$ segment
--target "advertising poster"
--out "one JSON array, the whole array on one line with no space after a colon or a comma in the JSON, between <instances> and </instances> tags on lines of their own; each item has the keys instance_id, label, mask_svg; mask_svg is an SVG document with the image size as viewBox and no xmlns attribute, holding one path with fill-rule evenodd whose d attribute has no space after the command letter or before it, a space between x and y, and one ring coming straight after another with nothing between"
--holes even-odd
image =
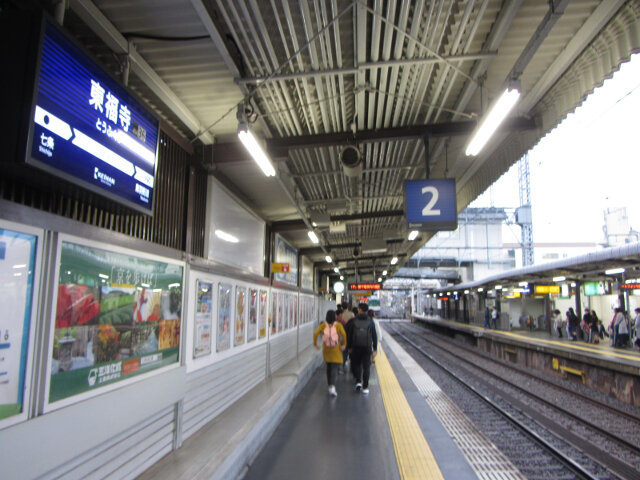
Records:
<instances>
[{"instance_id":1,"label":"advertising poster","mask_svg":"<svg viewBox=\"0 0 640 480\"><path fill-rule=\"evenodd\" d=\"M272 305L271 328L271 333L274 334L279 330L277 330L278 316L278 293L272 290Z\"/></svg>"},{"instance_id":2,"label":"advertising poster","mask_svg":"<svg viewBox=\"0 0 640 480\"><path fill-rule=\"evenodd\" d=\"M183 266L63 241L60 247L60 265L58 277L49 392L50 403L139 375L179 361Z\"/></svg>"},{"instance_id":3,"label":"advertising poster","mask_svg":"<svg viewBox=\"0 0 640 480\"><path fill-rule=\"evenodd\" d=\"M3 313L0 327L0 420L21 413L23 409L23 396L26 371L28 343L29 337L37 236L0 228L0 303Z\"/></svg>"},{"instance_id":4,"label":"advertising poster","mask_svg":"<svg viewBox=\"0 0 640 480\"><path fill-rule=\"evenodd\" d=\"M236 287L236 304L234 338L234 345L237 346L245 343L246 315L246 288L242 287Z\"/></svg>"},{"instance_id":5,"label":"advertising poster","mask_svg":"<svg viewBox=\"0 0 640 480\"><path fill-rule=\"evenodd\" d=\"M221 352L229 349L231 345L230 342L231 315L232 287L231 285L220 283L218 291L218 309L217 334L216 351Z\"/></svg>"},{"instance_id":6,"label":"advertising poster","mask_svg":"<svg viewBox=\"0 0 640 480\"><path fill-rule=\"evenodd\" d=\"M258 293L257 289L249 289L249 319L247 331L247 343L256 340L257 330L258 303Z\"/></svg>"},{"instance_id":7,"label":"advertising poster","mask_svg":"<svg viewBox=\"0 0 640 480\"><path fill-rule=\"evenodd\" d=\"M289 273L275 273L274 276L276 280L293 285L297 285L298 269L297 261L298 257L297 250L287 243L280 235L276 235L275 242L275 263L289 263L290 267Z\"/></svg>"},{"instance_id":8,"label":"advertising poster","mask_svg":"<svg viewBox=\"0 0 640 480\"><path fill-rule=\"evenodd\" d=\"M259 338L263 338L266 336L267 314L267 290L260 290L259 309L258 322L258 326Z\"/></svg>"},{"instance_id":9,"label":"advertising poster","mask_svg":"<svg viewBox=\"0 0 640 480\"><path fill-rule=\"evenodd\" d=\"M212 310L213 284L210 282L205 282L198 280L196 282L196 301L194 339L194 349L193 354L194 358L200 357L211 353L211 335L213 311Z\"/></svg>"}]
</instances>

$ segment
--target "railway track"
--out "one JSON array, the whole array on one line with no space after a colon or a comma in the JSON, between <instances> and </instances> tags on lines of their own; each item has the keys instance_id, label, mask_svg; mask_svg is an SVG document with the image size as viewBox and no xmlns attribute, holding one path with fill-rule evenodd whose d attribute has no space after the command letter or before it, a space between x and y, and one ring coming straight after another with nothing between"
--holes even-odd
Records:
<instances>
[{"instance_id":1,"label":"railway track","mask_svg":"<svg viewBox=\"0 0 640 480\"><path fill-rule=\"evenodd\" d=\"M410 324L387 324L388 330L416 356L428 359L483 401L509 421L514 428L521 429L531 441L536 443L577 478L609 478L640 479L640 416L586 396L554 381L549 381L478 352L474 349ZM543 468L530 470L530 478L564 478L562 473L554 472L554 466L547 476ZM527 468L528 463L525 458L521 463Z\"/></svg>"}]
</instances>

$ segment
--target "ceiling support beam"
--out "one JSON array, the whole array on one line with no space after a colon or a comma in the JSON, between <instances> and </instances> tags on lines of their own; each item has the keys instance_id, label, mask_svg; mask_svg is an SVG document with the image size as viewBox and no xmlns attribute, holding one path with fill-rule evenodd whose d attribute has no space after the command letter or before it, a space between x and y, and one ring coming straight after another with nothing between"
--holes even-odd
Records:
<instances>
[{"instance_id":1,"label":"ceiling support beam","mask_svg":"<svg viewBox=\"0 0 640 480\"><path fill-rule=\"evenodd\" d=\"M119 55L128 55L132 70L161 100L191 131L194 135L198 136L204 144L213 144L213 136L204 131L204 127L197 118L182 102L178 97L135 49L131 49L128 41L90 0L70 0L70 7L103 42L115 53Z\"/></svg>"},{"instance_id":2,"label":"ceiling support beam","mask_svg":"<svg viewBox=\"0 0 640 480\"><path fill-rule=\"evenodd\" d=\"M267 81L290 80L294 80L304 78L312 78L339 75L354 75L365 70L371 70L383 67L391 67L423 65L435 63L446 63L450 61L460 62L461 61L475 61L495 57L497 53L482 53L478 54L453 55L441 58L429 57L431 58L406 59L402 59L372 62L365 62L353 68L340 68L312 71L267 76L249 77L236 79L236 83L241 84L263 83Z\"/></svg>"},{"instance_id":3,"label":"ceiling support beam","mask_svg":"<svg viewBox=\"0 0 640 480\"><path fill-rule=\"evenodd\" d=\"M460 121L418 126L409 126L374 130L358 131L355 140L359 143L371 143L397 140L416 139L421 139L426 136L433 137L447 137L471 134L477 125L476 121ZM292 137L267 139L267 149L273 156L285 156L288 149L327 147L353 143L354 137L353 132L344 132L340 133L323 134ZM535 129L536 125L532 118L518 117L505 121L499 131L519 131Z\"/></svg>"},{"instance_id":4,"label":"ceiling support beam","mask_svg":"<svg viewBox=\"0 0 640 480\"><path fill-rule=\"evenodd\" d=\"M377 218L398 217L404 216L404 210L392 210L388 211L381 211L361 214L339 215L330 216L330 221L334 222L360 220ZM274 232L285 232L298 231L308 229L306 223L301 220L285 220L271 223L271 227Z\"/></svg>"}]
</instances>

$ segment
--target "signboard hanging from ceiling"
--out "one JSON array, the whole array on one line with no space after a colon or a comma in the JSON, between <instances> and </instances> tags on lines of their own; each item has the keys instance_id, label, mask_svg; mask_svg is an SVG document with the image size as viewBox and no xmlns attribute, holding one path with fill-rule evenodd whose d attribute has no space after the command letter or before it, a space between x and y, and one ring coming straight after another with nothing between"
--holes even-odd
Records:
<instances>
[{"instance_id":1,"label":"signboard hanging from ceiling","mask_svg":"<svg viewBox=\"0 0 640 480\"><path fill-rule=\"evenodd\" d=\"M44 20L41 34L38 70L32 106L26 162L53 175L146 214L152 214L155 186L156 163L159 134L159 120L119 82L108 73L60 29L49 21Z\"/></svg>"},{"instance_id":2,"label":"signboard hanging from ceiling","mask_svg":"<svg viewBox=\"0 0 640 480\"><path fill-rule=\"evenodd\" d=\"M457 209L455 179L424 179L422 180L411 180L405 181L404 188L405 212L409 230L428 231L453 230L457 229Z\"/></svg>"},{"instance_id":3,"label":"signboard hanging from ceiling","mask_svg":"<svg viewBox=\"0 0 640 480\"><path fill-rule=\"evenodd\" d=\"M382 285L381 283L350 283L348 287L350 292L351 291L372 290L380 290Z\"/></svg>"}]
</instances>

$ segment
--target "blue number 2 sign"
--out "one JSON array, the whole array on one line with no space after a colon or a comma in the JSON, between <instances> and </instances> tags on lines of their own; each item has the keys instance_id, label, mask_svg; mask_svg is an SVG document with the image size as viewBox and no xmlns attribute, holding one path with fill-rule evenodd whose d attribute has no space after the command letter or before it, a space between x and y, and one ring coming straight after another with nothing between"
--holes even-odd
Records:
<instances>
[{"instance_id":1,"label":"blue number 2 sign","mask_svg":"<svg viewBox=\"0 0 640 480\"><path fill-rule=\"evenodd\" d=\"M457 226L457 211L455 179L433 179L431 180L415 180L405 181L405 210L409 229L422 231L445 230L455 230Z\"/></svg>"}]
</instances>

